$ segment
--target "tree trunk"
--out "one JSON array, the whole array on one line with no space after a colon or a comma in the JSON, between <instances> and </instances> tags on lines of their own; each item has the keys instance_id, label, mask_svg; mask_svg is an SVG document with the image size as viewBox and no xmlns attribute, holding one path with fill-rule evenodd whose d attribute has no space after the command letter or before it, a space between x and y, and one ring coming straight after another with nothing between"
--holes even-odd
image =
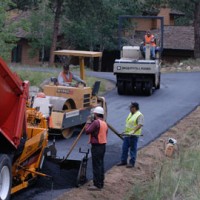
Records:
<instances>
[{"instance_id":1,"label":"tree trunk","mask_svg":"<svg viewBox=\"0 0 200 200\"><path fill-rule=\"evenodd\" d=\"M195 42L194 47L194 55L195 59L200 58L200 2L196 2L195 4L194 19L194 38Z\"/></svg>"},{"instance_id":2,"label":"tree trunk","mask_svg":"<svg viewBox=\"0 0 200 200\"><path fill-rule=\"evenodd\" d=\"M63 0L56 0L55 5L56 3L55 13L54 22L53 31L52 42L50 50L50 55L49 66L52 66L54 63L54 55L53 53L56 49L57 42L57 38L59 33L59 29L60 21L61 13L63 2Z\"/></svg>"}]
</instances>

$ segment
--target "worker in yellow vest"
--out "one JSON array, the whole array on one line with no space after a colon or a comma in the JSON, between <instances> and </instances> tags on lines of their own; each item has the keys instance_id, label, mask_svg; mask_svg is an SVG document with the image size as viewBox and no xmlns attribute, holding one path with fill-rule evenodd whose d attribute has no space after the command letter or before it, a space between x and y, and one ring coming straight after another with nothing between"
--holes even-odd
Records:
<instances>
[{"instance_id":1,"label":"worker in yellow vest","mask_svg":"<svg viewBox=\"0 0 200 200\"><path fill-rule=\"evenodd\" d=\"M126 121L126 123L124 135L125 135L122 148L121 162L116 166L121 166L126 165L127 168L131 168L134 167L136 161L137 153L137 145L139 137L140 135L141 137L142 127L144 123L144 118L143 114L139 111L139 104L136 102L130 104L130 113L127 118ZM129 148L130 150L130 159L128 165L127 163Z\"/></svg>"},{"instance_id":2,"label":"worker in yellow vest","mask_svg":"<svg viewBox=\"0 0 200 200\"><path fill-rule=\"evenodd\" d=\"M72 82L72 80L74 80L78 82L78 83L82 83L85 87L85 82L77 76L75 75L71 72L70 73L69 66L70 65L66 64L63 67L63 71L61 72L60 73L58 77L58 84L61 85L66 86L70 86Z\"/></svg>"}]
</instances>

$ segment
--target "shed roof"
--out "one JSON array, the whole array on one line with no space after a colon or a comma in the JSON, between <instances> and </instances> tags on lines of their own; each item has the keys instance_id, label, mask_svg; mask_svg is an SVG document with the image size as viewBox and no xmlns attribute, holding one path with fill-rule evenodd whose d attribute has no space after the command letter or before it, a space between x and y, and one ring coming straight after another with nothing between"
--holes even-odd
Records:
<instances>
[{"instance_id":1,"label":"shed roof","mask_svg":"<svg viewBox=\"0 0 200 200\"><path fill-rule=\"evenodd\" d=\"M169 49L186 50L194 50L194 27L190 26L165 26L164 29L164 45L163 43L164 49Z\"/></svg>"},{"instance_id":2,"label":"shed roof","mask_svg":"<svg viewBox=\"0 0 200 200\"><path fill-rule=\"evenodd\" d=\"M18 23L22 20L28 19L30 16L30 12L28 11L18 11L10 13L10 19L8 23L16 23L14 22ZM17 38L26 38L28 36L28 32L23 29L24 28L18 27L16 30L15 34Z\"/></svg>"},{"instance_id":3,"label":"shed roof","mask_svg":"<svg viewBox=\"0 0 200 200\"><path fill-rule=\"evenodd\" d=\"M171 15L180 16L185 16L185 13L181 11L173 9L171 9L170 12Z\"/></svg>"}]
</instances>

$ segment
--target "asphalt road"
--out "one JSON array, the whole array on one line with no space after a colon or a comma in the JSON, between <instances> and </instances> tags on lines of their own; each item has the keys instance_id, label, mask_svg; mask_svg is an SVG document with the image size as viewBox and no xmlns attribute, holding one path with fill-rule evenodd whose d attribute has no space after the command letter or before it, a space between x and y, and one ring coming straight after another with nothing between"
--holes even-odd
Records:
<instances>
[{"instance_id":1,"label":"asphalt road","mask_svg":"<svg viewBox=\"0 0 200 200\"><path fill-rule=\"evenodd\" d=\"M140 138L139 144L139 148L143 147L156 138L193 110L200 104L200 72L196 72L194 73L178 73L162 74L161 86L160 90L155 91L152 96L148 97L144 96L118 96L116 89L115 89L105 95L108 107L108 122L120 132L123 131L125 120L129 112L129 108L128 107L131 101L137 101L140 105L140 109L145 117L145 125L143 129L143 137ZM12 200L28 199L31 200L48 200L53 199L70 188L74 187L76 180L76 175L77 171L71 170L72 171L60 170L56 164L46 161L44 164L44 172L53 176L53 185L51 181L40 177L35 185L27 189L16 194L12 198ZM121 146L122 142L113 133L109 132L107 150L105 160L106 169L110 168L120 160ZM62 157L66 155L75 137L74 137L69 140L65 140L57 137L56 145L58 152L58 156ZM71 158L79 158L80 156L78 152L79 147L86 151L90 147L87 143L88 139L87 135L83 135L77 146L73 152ZM99 77L115 81L115 77L110 73L106 73L88 72L93 76ZM88 169L88 178L92 179L91 166L91 162L89 158Z\"/></svg>"}]
</instances>

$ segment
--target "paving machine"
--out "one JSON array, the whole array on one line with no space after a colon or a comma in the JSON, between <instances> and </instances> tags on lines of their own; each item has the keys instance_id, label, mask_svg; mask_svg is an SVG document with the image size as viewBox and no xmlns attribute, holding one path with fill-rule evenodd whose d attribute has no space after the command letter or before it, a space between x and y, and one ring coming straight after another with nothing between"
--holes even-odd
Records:
<instances>
[{"instance_id":1,"label":"paving machine","mask_svg":"<svg viewBox=\"0 0 200 200\"><path fill-rule=\"evenodd\" d=\"M29 85L27 81L23 82L14 74L9 69L3 60L0 57L0 97L1 95L0 104L0 108L1 112L0 117L0 199L5 200L9 199L10 195L28 186L39 174L44 175L39 172L43 163L43 152L48 143L47 124L46 119L43 114L32 108L26 109L27 105Z\"/></svg>"},{"instance_id":2,"label":"paving machine","mask_svg":"<svg viewBox=\"0 0 200 200\"><path fill-rule=\"evenodd\" d=\"M161 63L160 56L162 52L163 46L163 17L147 16L119 16L119 46L121 53L121 58L115 60L114 67L113 71L116 76L117 82L117 90L119 95L129 94L127 95L136 94L142 94L151 95L154 89L160 89L160 80L161 82L160 73ZM130 24L133 26L134 22L132 20L136 19L151 20L150 23L156 22L157 20L160 21L159 30L160 31L159 36L159 42L157 42L156 53L156 58L151 60L150 49L150 45L146 44L146 50L144 53L143 49L142 44L135 44L134 37L132 36L133 40L132 44L128 43L130 45L125 45L122 47L122 24L128 19ZM144 36L140 38L140 42L143 40Z\"/></svg>"},{"instance_id":3,"label":"paving machine","mask_svg":"<svg viewBox=\"0 0 200 200\"><path fill-rule=\"evenodd\" d=\"M61 168L70 169L74 167L78 169L77 185L86 181L86 171L88 155L89 152L80 152L84 154L80 160L68 160L69 152L67 157L60 159L56 157L55 142L52 146L47 146L48 140L48 129L46 117L40 112L38 108L32 108L31 104L28 100L29 96L29 81L21 81L19 77L11 71L4 61L0 57L0 108L1 112L0 117L0 200L9 200L11 194L13 194L27 187L35 181L38 176L51 177L41 172L42 167L45 156L52 158L59 164ZM72 146L70 154L71 152L75 145Z\"/></svg>"},{"instance_id":4,"label":"paving machine","mask_svg":"<svg viewBox=\"0 0 200 200\"><path fill-rule=\"evenodd\" d=\"M43 87L43 92L46 96L44 98L36 97L35 96L33 106L36 107L40 107L40 111L44 113L49 119L49 133L54 135L58 134L62 134L64 138L68 138L72 136L75 127L82 125L87 121L87 118L90 114L92 109L100 104L106 112L106 103L104 97L99 97L98 93L100 85L100 81L95 81L93 88L85 86L81 84L75 86L64 86L58 85L54 77L53 81ZM103 53L99 52L84 51L66 50L61 50L53 52L56 56L74 56L79 57L80 69L80 78L85 81L85 77L84 58L87 57L101 57ZM49 113L49 107L51 111Z\"/></svg>"}]
</instances>

